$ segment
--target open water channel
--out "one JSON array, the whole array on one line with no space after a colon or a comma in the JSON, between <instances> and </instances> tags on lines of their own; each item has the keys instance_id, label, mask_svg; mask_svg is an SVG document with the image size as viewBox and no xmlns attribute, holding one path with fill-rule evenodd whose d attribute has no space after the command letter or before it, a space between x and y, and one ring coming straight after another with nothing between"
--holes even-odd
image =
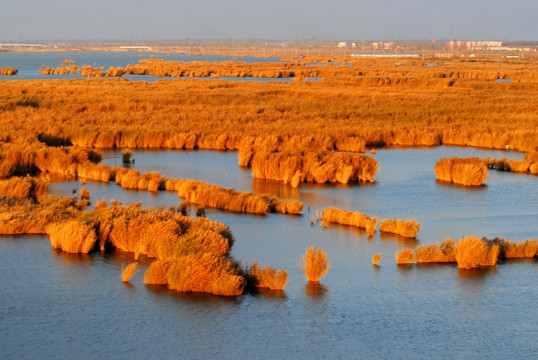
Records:
<instances>
[{"instance_id":1,"label":"open water channel","mask_svg":"<svg viewBox=\"0 0 538 360\"><path fill-rule=\"evenodd\" d=\"M141 284L149 261L142 259L130 286L121 282L121 269L133 260L131 254L117 252L110 254L70 255L52 250L46 236L1 237L0 245L0 358L19 359L51 358L116 359L176 358L181 359L221 358L225 359L402 358L498 359L502 358L535 359L538 353L538 266L537 259L505 261L492 268L459 271L455 264L396 266L395 253L403 247L440 242L448 236L457 240L465 235L509 238L518 241L538 237L538 177L490 170L486 185L475 189L437 183L433 166L440 157L467 156L523 158L521 153L482 150L454 147L410 149L381 149L374 155L380 166L374 185L303 185L297 189L278 183L253 180L249 170L238 168L237 152L179 151L134 151L135 168L142 172L155 171L170 177L190 178L237 189L299 199L305 203L301 216L233 214L206 208L206 216L229 226L236 239L231 256L249 263L258 259L261 264L286 269L290 275L284 292L267 291L231 298L200 294L182 294ZM310 224L315 212L328 206L361 212L382 218L413 218L423 224L416 241L377 232L370 239L364 231L345 226ZM127 191L113 184L87 182L92 202L113 198L126 204L140 202L145 206L177 206L181 201L174 192ZM309 285L298 265L301 256L311 244L326 250L331 267L318 286ZM78 181L50 184L49 193L69 196L82 186ZM104 163L121 166L121 152L104 152ZM371 260L375 253L383 254L379 267L372 267Z\"/></svg>"}]
</instances>

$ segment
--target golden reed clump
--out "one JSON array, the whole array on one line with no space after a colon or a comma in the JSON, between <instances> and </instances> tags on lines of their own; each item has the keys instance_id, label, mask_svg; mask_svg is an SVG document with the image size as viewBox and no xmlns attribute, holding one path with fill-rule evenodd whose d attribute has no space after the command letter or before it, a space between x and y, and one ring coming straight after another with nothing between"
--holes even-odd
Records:
<instances>
[{"instance_id":1,"label":"golden reed clump","mask_svg":"<svg viewBox=\"0 0 538 360\"><path fill-rule=\"evenodd\" d=\"M372 182L377 170L377 160L367 155L361 154L332 152L323 150L319 151L310 150L306 151L283 151L279 152L255 151L250 164L254 178L282 181L296 187L303 182L330 183Z\"/></svg>"},{"instance_id":2,"label":"golden reed clump","mask_svg":"<svg viewBox=\"0 0 538 360\"><path fill-rule=\"evenodd\" d=\"M52 224L47 227L47 231L53 248L69 253L79 253L86 254L94 250L97 242L97 237L93 228L76 220L72 220L61 223Z\"/></svg>"},{"instance_id":3,"label":"golden reed clump","mask_svg":"<svg viewBox=\"0 0 538 360\"><path fill-rule=\"evenodd\" d=\"M303 262L302 266L305 272L305 277L311 282L318 282L321 277L328 271L330 264L329 260L326 259L326 253L321 249L316 248L312 246L307 249L306 253L302 257Z\"/></svg>"},{"instance_id":4,"label":"golden reed clump","mask_svg":"<svg viewBox=\"0 0 538 360\"><path fill-rule=\"evenodd\" d=\"M28 177L12 177L6 180L0 180L0 197L6 197L22 199L32 199L37 201L38 199L47 194L48 184L38 178Z\"/></svg>"},{"instance_id":5,"label":"golden reed clump","mask_svg":"<svg viewBox=\"0 0 538 360\"><path fill-rule=\"evenodd\" d=\"M471 157L467 158L462 158L454 157L449 159L447 158L440 159L435 166L436 179L447 182L452 182L456 184L471 186L478 186L483 184L486 180L488 175L486 163L483 159Z\"/></svg>"},{"instance_id":6,"label":"golden reed clump","mask_svg":"<svg viewBox=\"0 0 538 360\"><path fill-rule=\"evenodd\" d=\"M17 74L19 69L13 68L7 67L9 68L0 68L0 75L5 76L12 76Z\"/></svg>"},{"instance_id":7,"label":"golden reed clump","mask_svg":"<svg viewBox=\"0 0 538 360\"><path fill-rule=\"evenodd\" d=\"M506 240L501 238L497 238L490 240L482 238L490 244L494 244L499 246L500 257L501 259L516 258L531 258L535 257L538 253L538 242L534 239L528 239L520 243L516 243L510 240Z\"/></svg>"},{"instance_id":8,"label":"golden reed clump","mask_svg":"<svg viewBox=\"0 0 538 360\"><path fill-rule=\"evenodd\" d=\"M380 222L380 231L382 232L398 234L399 235L410 238L415 238L421 226L421 223L419 223L415 220L389 219L382 219Z\"/></svg>"},{"instance_id":9,"label":"golden reed clump","mask_svg":"<svg viewBox=\"0 0 538 360\"><path fill-rule=\"evenodd\" d=\"M524 160L517 160L504 158L502 159L495 159L489 158L485 159L486 164L488 168L497 170L517 172L524 173L529 173L534 175L538 175L538 159L535 159L536 156L532 155L534 153L526 154Z\"/></svg>"},{"instance_id":10,"label":"golden reed clump","mask_svg":"<svg viewBox=\"0 0 538 360\"><path fill-rule=\"evenodd\" d=\"M461 239L457 244L454 251L456 260L459 268L466 269L471 269L479 267L495 266L499 256L499 246L495 244L491 245L483 239L480 239L474 236L470 236Z\"/></svg>"},{"instance_id":11,"label":"golden reed clump","mask_svg":"<svg viewBox=\"0 0 538 360\"><path fill-rule=\"evenodd\" d=\"M456 262L455 251L455 240L448 238L438 244L433 244L416 247L416 263L451 263Z\"/></svg>"},{"instance_id":12,"label":"golden reed clump","mask_svg":"<svg viewBox=\"0 0 538 360\"><path fill-rule=\"evenodd\" d=\"M381 259L381 255L382 254L378 253L373 256L372 261L373 266L378 266L378 264Z\"/></svg>"},{"instance_id":13,"label":"golden reed clump","mask_svg":"<svg viewBox=\"0 0 538 360\"><path fill-rule=\"evenodd\" d=\"M343 210L334 207L330 207L323 210L321 217L322 221L330 222L353 226L366 229L367 233L371 236L375 232L378 219L377 217L371 217L362 213Z\"/></svg>"},{"instance_id":14,"label":"golden reed clump","mask_svg":"<svg viewBox=\"0 0 538 360\"><path fill-rule=\"evenodd\" d=\"M88 205L88 201L77 201L73 198L68 197L60 198L45 195L35 200L27 200L0 196L0 234L46 234L48 225L52 223L70 220L81 215Z\"/></svg>"},{"instance_id":15,"label":"golden reed clump","mask_svg":"<svg viewBox=\"0 0 538 360\"><path fill-rule=\"evenodd\" d=\"M412 249L406 248L405 248L396 253L396 262L398 265L413 264L415 263L416 259L415 253Z\"/></svg>"},{"instance_id":16,"label":"golden reed clump","mask_svg":"<svg viewBox=\"0 0 538 360\"><path fill-rule=\"evenodd\" d=\"M53 247L67 252L78 253L87 253L98 248L110 247L133 253L136 260L141 254L158 260L155 265L149 268L144 280L148 284L167 284L170 289L181 291L206 292L221 295L241 295L246 283L246 277L238 265L228 256L233 237L226 225L203 218L196 219L183 216L171 210L159 209L141 209L139 203L127 207L113 201L113 206L109 206L105 203L99 203L94 210L80 215L74 219L49 225L47 228Z\"/></svg>"},{"instance_id":17,"label":"golden reed clump","mask_svg":"<svg viewBox=\"0 0 538 360\"><path fill-rule=\"evenodd\" d=\"M263 267L259 266L258 261L255 261L250 268L248 272L248 279L251 284L256 287L263 288L267 288L273 290L283 290L287 282L288 277L288 273L283 269L279 269L278 272L273 268L269 266Z\"/></svg>"},{"instance_id":18,"label":"golden reed clump","mask_svg":"<svg viewBox=\"0 0 538 360\"><path fill-rule=\"evenodd\" d=\"M123 269L121 275L122 273L122 278L123 282L127 283L131 279L135 272L138 265L138 263L136 262L132 262L124 268Z\"/></svg>"}]
</instances>

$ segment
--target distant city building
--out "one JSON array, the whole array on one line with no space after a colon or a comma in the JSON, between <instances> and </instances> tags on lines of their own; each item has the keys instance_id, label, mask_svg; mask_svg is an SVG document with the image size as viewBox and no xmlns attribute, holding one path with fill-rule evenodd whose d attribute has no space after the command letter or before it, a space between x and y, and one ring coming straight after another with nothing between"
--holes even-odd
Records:
<instances>
[{"instance_id":1,"label":"distant city building","mask_svg":"<svg viewBox=\"0 0 538 360\"><path fill-rule=\"evenodd\" d=\"M347 47L347 43L345 42L339 42L337 46L339 48L343 48Z\"/></svg>"},{"instance_id":2,"label":"distant city building","mask_svg":"<svg viewBox=\"0 0 538 360\"><path fill-rule=\"evenodd\" d=\"M447 49L453 51L477 50L492 50L498 48L502 46L502 41L448 41L446 44Z\"/></svg>"},{"instance_id":3,"label":"distant city building","mask_svg":"<svg viewBox=\"0 0 538 360\"><path fill-rule=\"evenodd\" d=\"M394 42L373 42L372 45L372 49L375 50L392 50L394 47Z\"/></svg>"}]
</instances>

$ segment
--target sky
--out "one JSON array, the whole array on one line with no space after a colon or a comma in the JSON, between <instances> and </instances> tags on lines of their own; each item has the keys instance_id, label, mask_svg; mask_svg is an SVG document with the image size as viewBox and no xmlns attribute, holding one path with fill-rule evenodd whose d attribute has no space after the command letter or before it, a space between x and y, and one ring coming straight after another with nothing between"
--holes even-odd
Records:
<instances>
[{"instance_id":1,"label":"sky","mask_svg":"<svg viewBox=\"0 0 538 360\"><path fill-rule=\"evenodd\" d=\"M293 40L386 41L423 40L477 40L538 41L538 0L347 0L190 0L12 0L3 4L0 13L0 42L59 41L79 40L90 41L122 41L243 40Z\"/></svg>"}]
</instances>

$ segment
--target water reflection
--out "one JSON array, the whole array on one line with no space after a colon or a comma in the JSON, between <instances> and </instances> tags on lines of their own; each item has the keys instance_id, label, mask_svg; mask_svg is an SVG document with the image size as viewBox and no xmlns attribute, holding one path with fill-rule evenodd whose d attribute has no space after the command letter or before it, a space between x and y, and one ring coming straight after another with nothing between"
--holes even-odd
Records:
<instances>
[{"instance_id":1,"label":"water reflection","mask_svg":"<svg viewBox=\"0 0 538 360\"><path fill-rule=\"evenodd\" d=\"M396 241L396 243L400 246L405 247L409 247L414 248L417 244L418 246L418 241L416 238L412 238L404 237L400 235L396 234L381 232L379 232L379 236L382 241Z\"/></svg>"},{"instance_id":2,"label":"water reflection","mask_svg":"<svg viewBox=\"0 0 538 360\"><path fill-rule=\"evenodd\" d=\"M305 287L305 292L309 297L322 299L326 297L328 293L328 289L322 284L318 282L308 281Z\"/></svg>"},{"instance_id":3,"label":"water reflection","mask_svg":"<svg viewBox=\"0 0 538 360\"><path fill-rule=\"evenodd\" d=\"M468 281L474 285L482 283L486 278L488 276L496 274L496 266L491 266L489 267L478 268L472 269L464 269L458 268L458 278L461 284L468 284L467 281Z\"/></svg>"},{"instance_id":4,"label":"water reflection","mask_svg":"<svg viewBox=\"0 0 538 360\"><path fill-rule=\"evenodd\" d=\"M275 181L263 180L257 178L253 178L251 183L252 191L261 194L268 194L276 196L282 198L287 198L300 199L300 191L298 188L294 188L290 185Z\"/></svg>"},{"instance_id":5,"label":"water reflection","mask_svg":"<svg viewBox=\"0 0 538 360\"><path fill-rule=\"evenodd\" d=\"M283 290L273 290L265 288L257 288L253 290L251 294L256 297L262 297L271 299L282 300L287 300L288 298L286 294Z\"/></svg>"}]
</instances>

